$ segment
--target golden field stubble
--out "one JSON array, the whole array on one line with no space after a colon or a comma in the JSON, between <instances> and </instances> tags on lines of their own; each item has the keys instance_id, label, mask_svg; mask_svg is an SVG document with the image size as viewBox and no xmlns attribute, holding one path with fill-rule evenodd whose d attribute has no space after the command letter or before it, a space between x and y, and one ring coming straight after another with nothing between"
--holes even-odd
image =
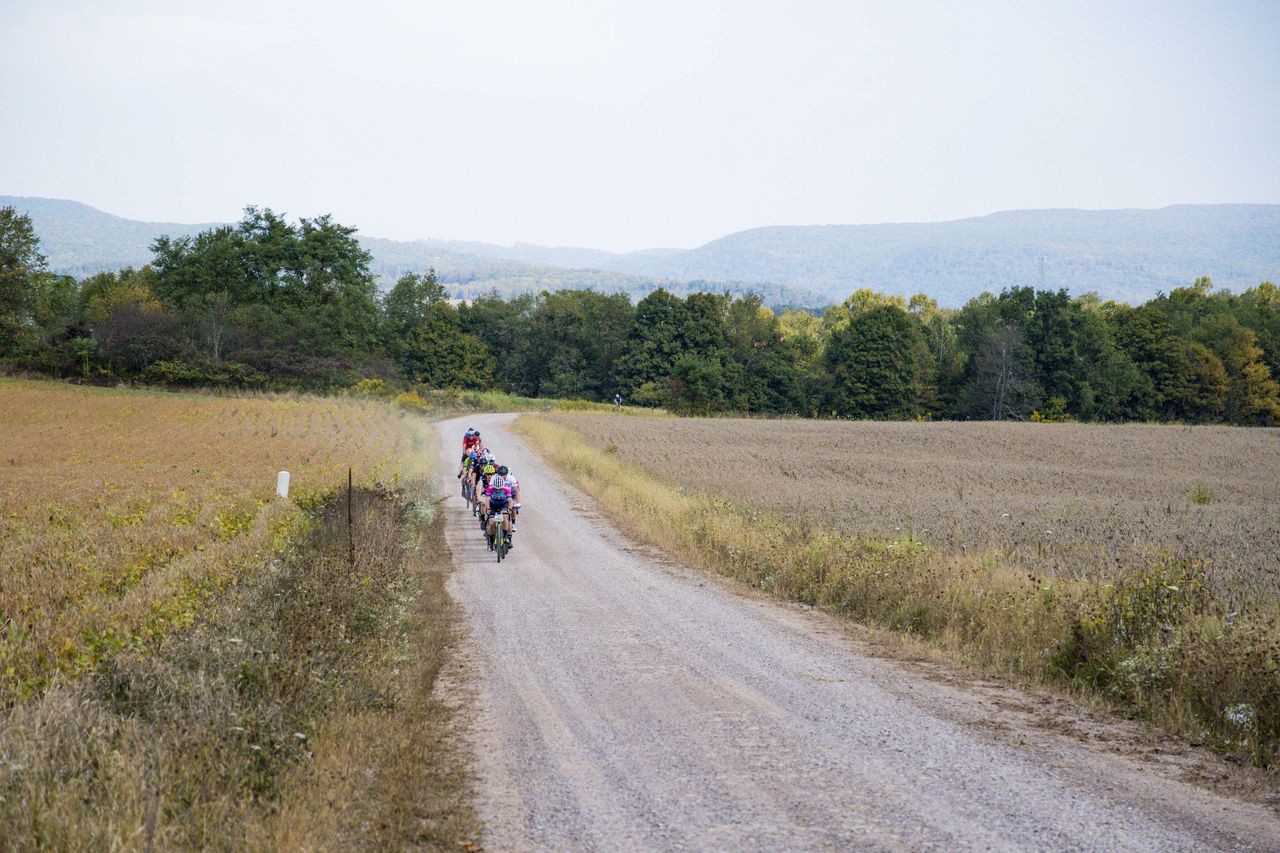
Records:
<instances>
[{"instance_id":1,"label":"golden field stubble","mask_svg":"<svg viewBox=\"0 0 1280 853\"><path fill-rule=\"evenodd\" d=\"M358 483L391 482L423 472L429 463L418 421L386 403L361 399L325 399L291 396L210 397L88 389L49 383L0 380L0 657L0 697L8 701L37 690L53 670L75 675L118 648L140 646L190 619L203 601L289 536L301 521L295 502L272 500L277 470L290 470L294 496L304 503L344 483L347 465L354 467Z\"/></svg>"},{"instance_id":2,"label":"golden field stubble","mask_svg":"<svg viewBox=\"0 0 1280 853\"><path fill-rule=\"evenodd\" d=\"M579 432L596 448L616 447L619 458L666 480L717 494L800 521L898 537L908 534L956 551L998 551L1031 570L1096 577L1144 563L1159 553L1204 560L1220 592L1280 596L1280 430L1172 426L999 423L933 423L711 419L657 420L574 414L551 416Z\"/></svg>"}]
</instances>

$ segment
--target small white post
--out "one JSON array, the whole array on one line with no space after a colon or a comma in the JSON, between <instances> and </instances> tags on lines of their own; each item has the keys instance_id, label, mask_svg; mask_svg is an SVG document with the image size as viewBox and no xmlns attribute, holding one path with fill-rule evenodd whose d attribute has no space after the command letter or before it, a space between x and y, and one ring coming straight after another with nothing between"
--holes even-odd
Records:
<instances>
[{"instance_id":1,"label":"small white post","mask_svg":"<svg viewBox=\"0 0 1280 853\"><path fill-rule=\"evenodd\" d=\"M286 498L288 497L290 478L290 473L287 471L279 471L277 479L277 486L276 490L279 497Z\"/></svg>"}]
</instances>

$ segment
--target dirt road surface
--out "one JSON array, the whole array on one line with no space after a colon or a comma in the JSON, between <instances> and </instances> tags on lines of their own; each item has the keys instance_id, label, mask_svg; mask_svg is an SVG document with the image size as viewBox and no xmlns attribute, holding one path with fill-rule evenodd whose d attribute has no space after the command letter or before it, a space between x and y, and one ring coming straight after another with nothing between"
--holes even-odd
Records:
<instances>
[{"instance_id":1,"label":"dirt road surface","mask_svg":"<svg viewBox=\"0 0 1280 853\"><path fill-rule=\"evenodd\" d=\"M1035 696L963 678L945 679L873 654L833 617L755 596L708 575L672 564L631 543L593 511L590 500L555 474L505 428L512 416L488 414L442 423L447 486L453 493L461 433L472 424L521 481L524 506L512 554L499 565L459 496L445 502L447 537L457 566L450 588L465 610L469 634L463 657L476 715L473 730L486 849L1137 849L1141 850L1280 849L1280 818L1262 805L1226 798L1181 780L1178 763L1120 754L1056 725Z\"/></svg>"}]
</instances>

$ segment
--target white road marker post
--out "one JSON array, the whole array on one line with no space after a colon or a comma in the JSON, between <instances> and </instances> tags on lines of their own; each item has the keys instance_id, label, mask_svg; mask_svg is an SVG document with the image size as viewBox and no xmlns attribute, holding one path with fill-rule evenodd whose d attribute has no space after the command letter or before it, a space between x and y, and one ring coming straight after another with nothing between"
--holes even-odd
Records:
<instances>
[{"instance_id":1,"label":"white road marker post","mask_svg":"<svg viewBox=\"0 0 1280 853\"><path fill-rule=\"evenodd\" d=\"M288 498L290 479L290 473L287 471L279 471L277 478L277 482L276 491L278 496L282 498Z\"/></svg>"}]
</instances>

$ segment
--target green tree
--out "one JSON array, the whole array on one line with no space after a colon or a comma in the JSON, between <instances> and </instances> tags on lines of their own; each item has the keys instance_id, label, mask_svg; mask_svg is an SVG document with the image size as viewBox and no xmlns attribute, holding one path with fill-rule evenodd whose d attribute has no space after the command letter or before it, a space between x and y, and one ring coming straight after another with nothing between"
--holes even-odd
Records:
<instances>
[{"instance_id":1,"label":"green tree","mask_svg":"<svg viewBox=\"0 0 1280 853\"><path fill-rule=\"evenodd\" d=\"M723 408L723 394L724 380L722 366L719 360L690 354L680 357L674 365L670 379L672 408L681 414L707 414Z\"/></svg>"},{"instance_id":2,"label":"green tree","mask_svg":"<svg viewBox=\"0 0 1280 853\"><path fill-rule=\"evenodd\" d=\"M852 315L847 324L838 325L831 335L826 352L826 366L831 378L826 410L838 415L865 418L910 418L923 412L922 400L926 397L925 378L929 358L928 349L918 323L902 308L895 304L883 304Z\"/></svg>"},{"instance_id":3,"label":"green tree","mask_svg":"<svg viewBox=\"0 0 1280 853\"><path fill-rule=\"evenodd\" d=\"M1019 326L1010 323L1000 322L990 328L971 361L965 384L957 402L962 416L990 420L1025 419L1042 398L1042 391L1035 380L1034 353L1026 344Z\"/></svg>"},{"instance_id":4,"label":"green tree","mask_svg":"<svg viewBox=\"0 0 1280 853\"><path fill-rule=\"evenodd\" d=\"M1150 381L1152 407L1158 417L1165 419L1187 418L1190 411L1191 364L1187 352L1187 342L1178 336L1164 314L1155 306L1149 304L1136 308L1125 306L1113 306L1107 314L1117 342L1121 348Z\"/></svg>"},{"instance_id":5,"label":"green tree","mask_svg":"<svg viewBox=\"0 0 1280 853\"><path fill-rule=\"evenodd\" d=\"M432 306L447 302L447 296L433 269L424 274L409 273L400 277L392 288L382 298L381 337L387 352L396 362L403 362L409 346L409 338L414 329L428 321Z\"/></svg>"},{"instance_id":6,"label":"green tree","mask_svg":"<svg viewBox=\"0 0 1280 853\"><path fill-rule=\"evenodd\" d=\"M1056 397L1067 401L1068 410L1073 414L1081 415L1080 388L1086 380L1086 365L1081 353L1083 316L1080 306L1071 299L1065 289L1056 292L1038 291L1032 295L1032 307L1022 326L1024 336L1033 353L1036 380L1047 397Z\"/></svg>"},{"instance_id":7,"label":"green tree","mask_svg":"<svg viewBox=\"0 0 1280 853\"><path fill-rule=\"evenodd\" d=\"M71 276L44 273L37 277L33 319L34 325L39 332L41 343L51 345L66 335L69 329L75 325L80 315L80 295L78 282Z\"/></svg>"},{"instance_id":8,"label":"green tree","mask_svg":"<svg viewBox=\"0 0 1280 853\"><path fill-rule=\"evenodd\" d=\"M685 303L664 289L659 288L640 300L635 309L635 318L629 333L623 354L618 362L617 379L625 397L639 405L659 405L669 385L671 374L678 359L686 353L682 329L687 319Z\"/></svg>"},{"instance_id":9,"label":"green tree","mask_svg":"<svg viewBox=\"0 0 1280 853\"><path fill-rule=\"evenodd\" d=\"M480 340L488 349L494 360L494 381L504 390L532 397L540 381L541 367L535 364L527 364L522 344L527 338L529 326L535 307L535 296L525 293L505 301L495 293L475 299L458 307L463 331Z\"/></svg>"},{"instance_id":10,"label":"green tree","mask_svg":"<svg viewBox=\"0 0 1280 853\"><path fill-rule=\"evenodd\" d=\"M624 294L603 294L589 290L567 291L551 294L543 293L534 308L525 334L520 343L521 355L526 364L539 365L537 381L530 390L537 396L604 400L616 392L613 379L617 363L625 349L634 314L629 297Z\"/></svg>"},{"instance_id":11,"label":"green tree","mask_svg":"<svg viewBox=\"0 0 1280 853\"><path fill-rule=\"evenodd\" d=\"M35 313L37 309L39 284L46 271L46 260L39 250L39 244L29 217L19 213L12 207L0 207L0 356L18 354L33 344L35 336Z\"/></svg>"},{"instance_id":12,"label":"green tree","mask_svg":"<svg viewBox=\"0 0 1280 853\"><path fill-rule=\"evenodd\" d=\"M492 364L488 350L477 338L463 332L457 310L443 300L427 304L424 316L410 328L405 337L405 344L401 362L405 375L412 380L432 387L473 389L490 387L492 380Z\"/></svg>"},{"instance_id":13,"label":"green tree","mask_svg":"<svg viewBox=\"0 0 1280 853\"><path fill-rule=\"evenodd\" d=\"M826 373L824 357L827 335L821 318L807 311L797 310L787 310L779 317L778 328L784 345L790 354L796 375L798 411L802 414L816 417L822 408L829 380Z\"/></svg>"},{"instance_id":14,"label":"green tree","mask_svg":"<svg viewBox=\"0 0 1280 853\"><path fill-rule=\"evenodd\" d=\"M1076 300L1081 310L1077 341L1077 351L1081 361L1075 413L1081 418L1102 421L1149 420L1155 416L1154 389L1151 381L1119 346L1107 318L1108 308L1092 294L1087 294Z\"/></svg>"},{"instance_id":15,"label":"green tree","mask_svg":"<svg viewBox=\"0 0 1280 853\"><path fill-rule=\"evenodd\" d=\"M153 244L156 296L198 326L217 326L220 314L244 325L245 337L266 350L302 352L309 357L328 354L364 355L378 347L379 317L375 278L369 268L371 257L354 237L355 229L336 223L328 216L300 220L296 227L268 209L248 207L240 223L178 238L161 237Z\"/></svg>"},{"instance_id":16,"label":"green tree","mask_svg":"<svg viewBox=\"0 0 1280 853\"><path fill-rule=\"evenodd\" d=\"M925 338L931 358L931 370L936 388L935 398L927 402L927 407L934 416L954 408L956 394L964 373L965 360L953 320L953 312L940 309L936 301L922 293L911 296L908 304L910 313L917 319Z\"/></svg>"},{"instance_id":17,"label":"green tree","mask_svg":"<svg viewBox=\"0 0 1280 853\"><path fill-rule=\"evenodd\" d=\"M786 413L800 410L801 398L797 366L798 354L783 338L777 314L762 305L759 297L752 295L731 301L728 306L725 325L731 357L738 379L725 388L730 408L740 411Z\"/></svg>"}]
</instances>

